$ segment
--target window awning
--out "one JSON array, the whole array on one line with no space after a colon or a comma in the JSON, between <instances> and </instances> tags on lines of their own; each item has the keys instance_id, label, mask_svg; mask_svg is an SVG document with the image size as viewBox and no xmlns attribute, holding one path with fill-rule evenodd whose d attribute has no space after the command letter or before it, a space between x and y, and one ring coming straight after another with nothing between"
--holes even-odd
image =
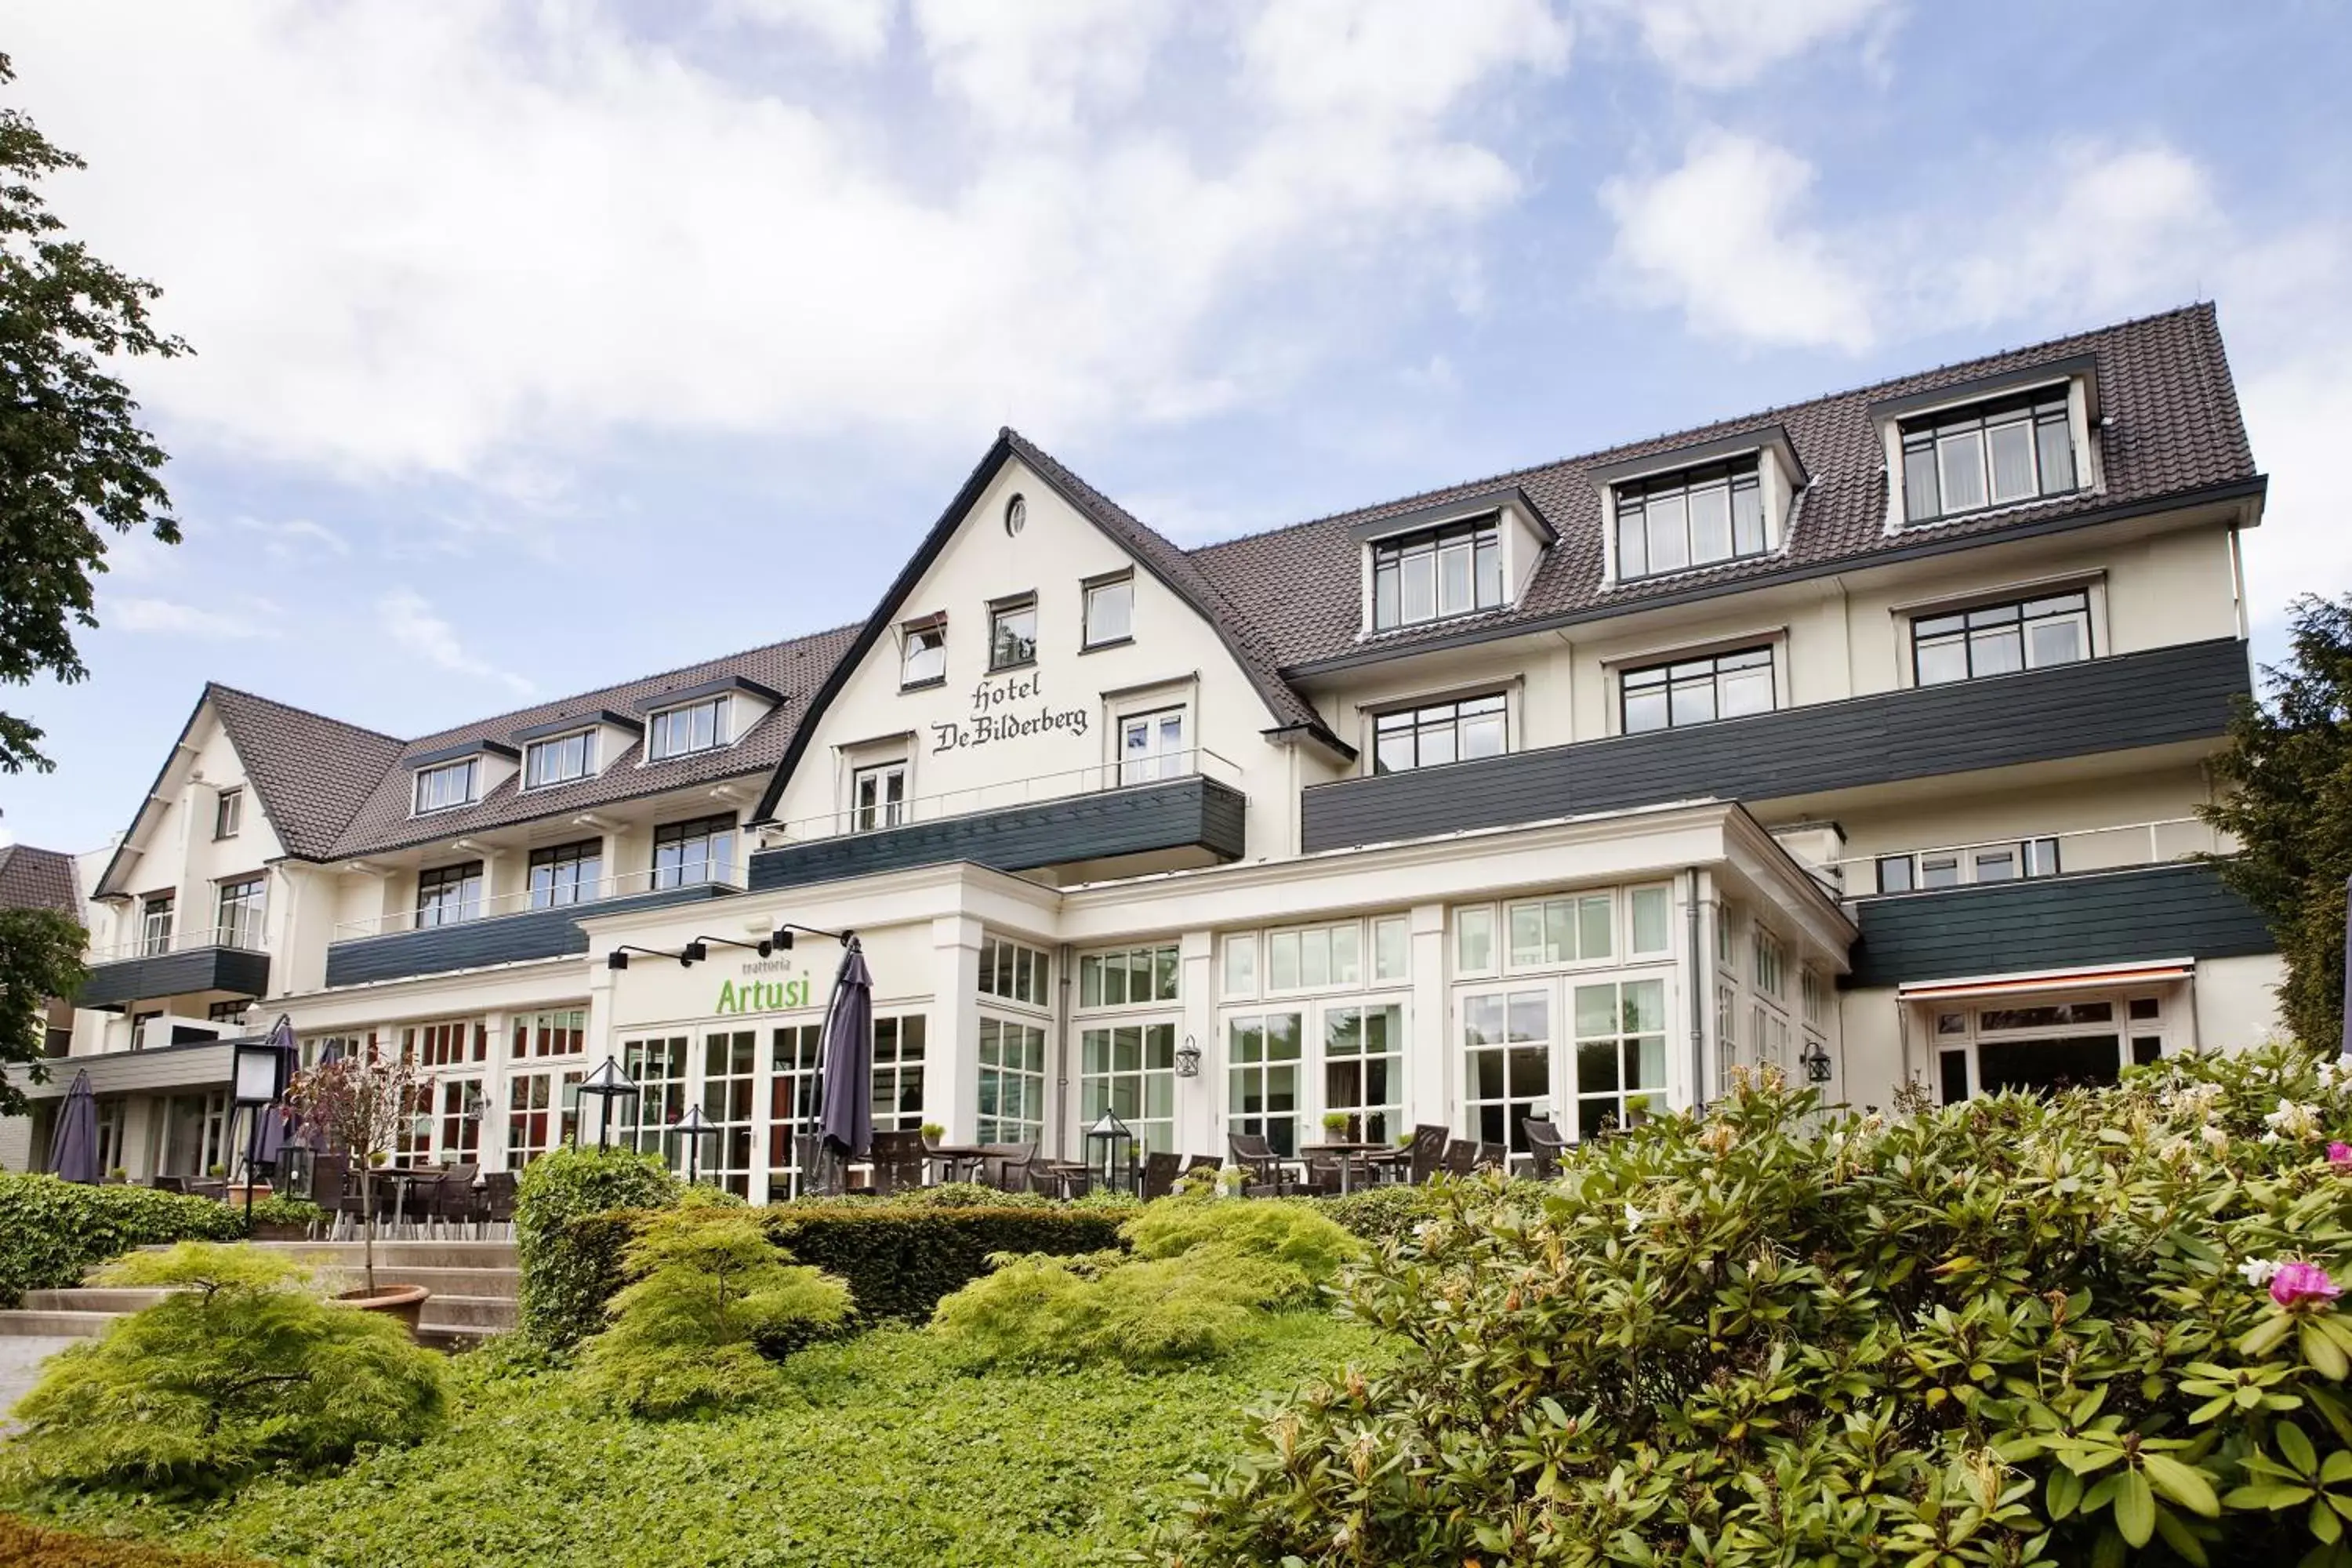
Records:
<instances>
[{"instance_id":1,"label":"window awning","mask_svg":"<svg viewBox=\"0 0 2352 1568\"><path fill-rule=\"evenodd\" d=\"M2186 958L2155 963L1980 977L1907 984L1898 987L1898 997L1905 1002L1956 1001L2086 989L2112 990L2180 983L2193 978L2194 960Z\"/></svg>"}]
</instances>

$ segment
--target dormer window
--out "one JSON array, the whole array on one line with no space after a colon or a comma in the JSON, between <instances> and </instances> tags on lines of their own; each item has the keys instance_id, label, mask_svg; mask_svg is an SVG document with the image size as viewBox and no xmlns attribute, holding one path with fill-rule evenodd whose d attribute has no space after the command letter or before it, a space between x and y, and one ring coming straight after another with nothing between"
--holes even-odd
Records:
<instances>
[{"instance_id":1,"label":"dormer window","mask_svg":"<svg viewBox=\"0 0 2352 1568\"><path fill-rule=\"evenodd\" d=\"M1759 454L1743 458L1622 483L1614 487L1620 581L1763 555L1770 550Z\"/></svg>"},{"instance_id":2,"label":"dormer window","mask_svg":"<svg viewBox=\"0 0 2352 1568\"><path fill-rule=\"evenodd\" d=\"M477 784L480 760L477 755L417 770L415 781L415 813L420 815L445 810L473 803L478 797Z\"/></svg>"},{"instance_id":3,"label":"dormer window","mask_svg":"<svg viewBox=\"0 0 2352 1568\"><path fill-rule=\"evenodd\" d=\"M1499 607L1507 602L1499 515L1490 514L1433 529L1376 540L1371 544L1373 630L1382 631Z\"/></svg>"},{"instance_id":4,"label":"dormer window","mask_svg":"<svg viewBox=\"0 0 2352 1568\"><path fill-rule=\"evenodd\" d=\"M528 743L524 752L524 788L534 789L570 782L588 776L595 768L595 731L583 730L572 733Z\"/></svg>"},{"instance_id":5,"label":"dormer window","mask_svg":"<svg viewBox=\"0 0 2352 1568\"><path fill-rule=\"evenodd\" d=\"M1901 423L1905 521L1916 523L2073 491L2078 488L2067 386L2063 384Z\"/></svg>"},{"instance_id":6,"label":"dormer window","mask_svg":"<svg viewBox=\"0 0 2352 1568\"><path fill-rule=\"evenodd\" d=\"M729 743L729 698L723 695L653 712L648 721L648 759L658 761L715 748Z\"/></svg>"},{"instance_id":7,"label":"dormer window","mask_svg":"<svg viewBox=\"0 0 2352 1568\"><path fill-rule=\"evenodd\" d=\"M946 619L942 614L907 623L900 626L902 654L901 689L923 688L944 682L946 671Z\"/></svg>"}]
</instances>

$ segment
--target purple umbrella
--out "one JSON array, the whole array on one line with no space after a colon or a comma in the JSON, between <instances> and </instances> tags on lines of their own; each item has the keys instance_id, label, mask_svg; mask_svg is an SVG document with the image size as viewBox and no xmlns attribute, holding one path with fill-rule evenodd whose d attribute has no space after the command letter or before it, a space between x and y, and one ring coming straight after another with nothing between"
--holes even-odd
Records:
<instances>
[{"instance_id":1,"label":"purple umbrella","mask_svg":"<svg viewBox=\"0 0 2352 1568\"><path fill-rule=\"evenodd\" d=\"M48 1171L67 1181L95 1184L101 1178L97 1144L97 1122L94 1097L87 1069L79 1070L59 1110L48 1158Z\"/></svg>"},{"instance_id":2,"label":"purple umbrella","mask_svg":"<svg viewBox=\"0 0 2352 1568\"><path fill-rule=\"evenodd\" d=\"M872 1020L871 979L857 939L851 937L839 970L822 1045L821 1064L823 1092L819 1126L825 1148L838 1158L864 1158L870 1151L872 1130Z\"/></svg>"}]
</instances>

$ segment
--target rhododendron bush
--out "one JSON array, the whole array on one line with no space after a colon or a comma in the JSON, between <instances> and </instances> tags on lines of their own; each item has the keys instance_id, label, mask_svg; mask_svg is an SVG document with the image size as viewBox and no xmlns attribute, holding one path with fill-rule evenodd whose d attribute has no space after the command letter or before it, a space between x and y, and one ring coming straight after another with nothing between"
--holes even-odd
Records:
<instances>
[{"instance_id":1,"label":"rhododendron bush","mask_svg":"<svg viewBox=\"0 0 2352 1568\"><path fill-rule=\"evenodd\" d=\"M1664 1118L1575 1153L1556 1184L1465 1183L1443 1193L1433 1218L1349 1278L1344 1311L1398 1338L1402 1353L1373 1375L1351 1370L1257 1417L1251 1453L1212 1482L1166 1560L1185 1564L1896 1563L2352 1563L2352 1320L2337 1287L2352 1271L2352 1074L2292 1046L2236 1056L2173 1058L2111 1089L1989 1099L1885 1118L1832 1114L1772 1075L1742 1084L1706 1119Z\"/></svg>"}]
</instances>

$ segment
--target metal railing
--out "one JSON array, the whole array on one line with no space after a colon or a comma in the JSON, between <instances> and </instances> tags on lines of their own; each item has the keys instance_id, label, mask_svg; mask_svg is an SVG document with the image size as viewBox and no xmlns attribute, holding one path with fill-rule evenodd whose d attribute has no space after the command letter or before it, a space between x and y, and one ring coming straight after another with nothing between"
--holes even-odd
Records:
<instances>
[{"instance_id":1,"label":"metal railing","mask_svg":"<svg viewBox=\"0 0 2352 1568\"><path fill-rule=\"evenodd\" d=\"M373 917L338 922L331 934L331 942L475 922L479 921L575 907L586 907L612 900L680 888L714 887L739 892L744 886L740 865L732 858L705 862L682 868L657 868L582 882L560 884L548 888L522 889L419 909L412 906Z\"/></svg>"},{"instance_id":2,"label":"metal railing","mask_svg":"<svg viewBox=\"0 0 2352 1568\"><path fill-rule=\"evenodd\" d=\"M979 785L861 809L854 807L766 826L761 831L770 845L813 841L958 817L1049 801L1203 776L1240 790L1244 774L1236 763L1206 748L1191 748L1147 758L1107 763Z\"/></svg>"},{"instance_id":3,"label":"metal railing","mask_svg":"<svg viewBox=\"0 0 2352 1568\"><path fill-rule=\"evenodd\" d=\"M85 953L85 963L95 964L219 947L265 952L263 923L258 918L227 926L173 931L162 937L142 937L104 948L92 948Z\"/></svg>"},{"instance_id":4,"label":"metal railing","mask_svg":"<svg viewBox=\"0 0 2352 1568\"><path fill-rule=\"evenodd\" d=\"M1987 881L2024 879L2029 846L2054 842L2057 847L2056 874L2165 864L2231 848L2230 837L2198 817L2183 816L2053 833L2030 833L1841 858L1828 867L1846 898L1878 896L1878 862L1908 856L1915 866L1914 887L1898 891L1935 891ZM1978 879L1979 853L2011 850L2010 875ZM1926 886L1920 871L1925 860L1952 858L1956 880Z\"/></svg>"}]
</instances>

